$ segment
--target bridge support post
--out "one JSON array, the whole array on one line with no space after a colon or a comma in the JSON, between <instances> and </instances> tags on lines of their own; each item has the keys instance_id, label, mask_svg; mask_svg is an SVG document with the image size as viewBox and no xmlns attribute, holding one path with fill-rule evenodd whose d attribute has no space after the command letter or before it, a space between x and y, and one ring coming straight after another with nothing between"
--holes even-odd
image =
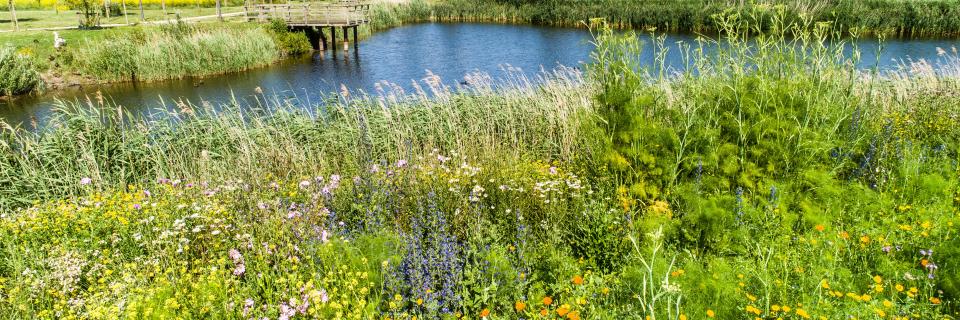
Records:
<instances>
[{"instance_id":1,"label":"bridge support post","mask_svg":"<svg viewBox=\"0 0 960 320\"><path fill-rule=\"evenodd\" d=\"M324 50L323 36L321 32L319 32L316 28L312 27L304 27L303 30L309 41L311 46L314 50Z\"/></svg>"},{"instance_id":2,"label":"bridge support post","mask_svg":"<svg viewBox=\"0 0 960 320\"><path fill-rule=\"evenodd\" d=\"M353 33L354 45L355 49L358 49L359 45L358 34L358 27L360 26L354 26L353 29Z\"/></svg>"},{"instance_id":3,"label":"bridge support post","mask_svg":"<svg viewBox=\"0 0 960 320\"><path fill-rule=\"evenodd\" d=\"M343 49L344 51L348 51L349 46L349 38L348 27L344 26L343 28L342 26L343 36L344 36Z\"/></svg>"},{"instance_id":4,"label":"bridge support post","mask_svg":"<svg viewBox=\"0 0 960 320\"><path fill-rule=\"evenodd\" d=\"M332 27L330 28L331 32L331 47L335 54L336 50L335 48L336 46L337 36L336 27Z\"/></svg>"}]
</instances>

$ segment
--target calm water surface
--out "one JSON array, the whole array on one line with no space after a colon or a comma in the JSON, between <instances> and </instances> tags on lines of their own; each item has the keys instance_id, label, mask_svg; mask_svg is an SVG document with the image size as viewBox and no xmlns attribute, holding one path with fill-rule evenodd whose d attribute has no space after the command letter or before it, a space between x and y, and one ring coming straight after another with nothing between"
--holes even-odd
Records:
<instances>
[{"instance_id":1,"label":"calm water surface","mask_svg":"<svg viewBox=\"0 0 960 320\"><path fill-rule=\"evenodd\" d=\"M446 84L455 86L469 73L486 72L496 79L511 76L507 69L533 76L543 70L551 70L559 66L576 67L588 60L592 48L590 35L586 30L527 26L484 24L419 24L395 28L375 35L361 42L357 50L318 53L300 58L289 59L275 65L244 72L200 79L186 79L149 83L128 83L92 86L55 91L43 95L0 101L0 117L11 123L29 123L32 118L42 119L49 115L58 100L75 101L94 97L96 92L134 112L143 112L174 106L176 100L188 100L195 103L207 102L215 104L236 100L242 104L252 103L257 87L267 96L296 97L303 101L316 101L321 95L346 89L375 93L378 83L388 82L398 85L407 91L413 91L413 82L420 82L431 73L440 77ZM877 40L865 39L857 42L862 51L862 68L873 67L878 60L882 69L895 68L900 61L924 59L937 61L937 47L947 50L958 45L956 40L887 40L878 59ZM694 35L669 35L664 43L677 49L677 42L696 43ZM679 66L682 60L679 54L670 54L668 64ZM647 49L643 60L653 61L653 53Z\"/></svg>"}]
</instances>

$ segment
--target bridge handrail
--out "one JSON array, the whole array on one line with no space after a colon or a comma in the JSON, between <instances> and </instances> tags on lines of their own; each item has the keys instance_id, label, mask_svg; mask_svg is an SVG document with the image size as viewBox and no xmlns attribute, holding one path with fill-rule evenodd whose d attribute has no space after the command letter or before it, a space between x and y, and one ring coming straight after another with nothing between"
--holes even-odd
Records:
<instances>
[{"instance_id":1,"label":"bridge handrail","mask_svg":"<svg viewBox=\"0 0 960 320\"><path fill-rule=\"evenodd\" d=\"M255 4L244 7L249 21L267 22L272 19L282 19L289 25L356 25L369 22L369 13L370 5L365 3L343 1L339 3L297 3L275 4Z\"/></svg>"}]
</instances>

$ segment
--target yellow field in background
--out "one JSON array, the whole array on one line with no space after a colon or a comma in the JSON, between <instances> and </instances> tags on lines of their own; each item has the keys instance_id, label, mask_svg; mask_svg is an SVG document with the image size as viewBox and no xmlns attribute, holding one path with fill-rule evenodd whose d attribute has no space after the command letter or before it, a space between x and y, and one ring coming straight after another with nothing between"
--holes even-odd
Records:
<instances>
[{"instance_id":1,"label":"yellow field in background","mask_svg":"<svg viewBox=\"0 0 960 320\"><path fill-rule=\"evenodd\" d=\"M72 9L78 6L79 0L13 0L17 9L53 9L56 7L63 10L67 10ZM160 6L163 1L164 5L172 7L195 6L214 6L217 0L142 0L145 6ZM119 5L124 1L129 6L136 6L140 4L139 0L105 0L109 3ZM241 0L224 0L223 4L239 5L244 2ZM7 1L3 1L0 5L0 9L4 10L8 10L8 5ZM94 3L102 4L104 0L93 0Z\"/></svg>"}]
</instances>

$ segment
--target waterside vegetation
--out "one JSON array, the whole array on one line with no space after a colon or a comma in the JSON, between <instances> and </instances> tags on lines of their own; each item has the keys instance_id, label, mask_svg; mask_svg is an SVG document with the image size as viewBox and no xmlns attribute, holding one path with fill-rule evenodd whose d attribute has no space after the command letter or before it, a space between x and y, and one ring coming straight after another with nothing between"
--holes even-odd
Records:
<instances>
[{"instance_id":1,"label":"waterside vegetation","mask_svg":"<svg viewBox=\"0 0 960 320\"><path fill-rule=\"evenodd\" d=\"M455 92L433 77L409 95L387 86L373 97L344 91L315 106L261 94L259 106L194 106L187 103L150 117L127 115L104 99L62 106L45 131L6 127L0 139L0 314L10 318L157 318L544 319L737 319L741 318L828 319L842 318L949 319L960 316L960 168L960 84L956 67L934 71L922 61L896 73L879 74L854 68L837 33L826 26L788 24L757 36L750 22L731 14L718 20L727 37L716 52L693 47L672 53L661 43L644 48L633 32L619 33L597 25L597 48L585 74L569 68L546 75L539 84L522 77L500 85L481 74L469 75L470 92ZM638 63L640 50L651 50L661 62L669 54L681 54L688 63L682 71Z\"/></svg>"}]
</instances>

